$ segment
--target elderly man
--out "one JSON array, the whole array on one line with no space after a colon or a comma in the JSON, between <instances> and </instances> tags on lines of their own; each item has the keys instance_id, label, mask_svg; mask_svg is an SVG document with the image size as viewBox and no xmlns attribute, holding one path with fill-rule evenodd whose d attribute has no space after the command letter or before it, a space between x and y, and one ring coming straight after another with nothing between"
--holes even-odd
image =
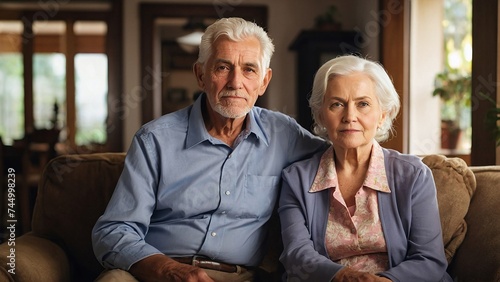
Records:
<instances>
[{"instance_id":1,"label":"elderly man","mask_svg":"<svg viewBox=\"0 0 500 282\"><path fill-rule=\"evenodd\" d=\"M282 169L293 162L304 158L324 147L326 143L298 125L295 120L283 114L254 106L258 97L264 94L272 76L272 71L269 67L274 48L272 41L261 27L239 18L223 18L208 27L202 39L198 59L193 69L199 86L204 93L189 107L161 117L143 126L135 135L126 158L124 170L106 210L95 225L93 232L94 253L104 267L113 270L104 272L100 279L105 282L117 276L119 280L162 281L251 281L255 278L253 268L261 262L267 230L266 225L273 211L278 196Z\"/></svg>"}]
</instances>

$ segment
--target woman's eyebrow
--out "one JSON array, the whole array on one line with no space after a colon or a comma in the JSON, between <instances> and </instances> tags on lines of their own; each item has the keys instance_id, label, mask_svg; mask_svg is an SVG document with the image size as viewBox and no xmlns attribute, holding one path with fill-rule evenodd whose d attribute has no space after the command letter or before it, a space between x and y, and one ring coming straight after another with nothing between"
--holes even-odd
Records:
<instances>
[{"instance_id":1,"label":"woman's eyebrow","mask_svg":"<svg viewBox=\"0 0 500 282\"><path fill-rule=\"evenodd\" d=\"M357 97L351 100L357 101L362 100L372 100L372 98L368 96L359 96L361 97ZM329 100L337 100L341 102L344 102L344 104L347 100L337 96L330 96Z\"/></svg>"}]
</instances>

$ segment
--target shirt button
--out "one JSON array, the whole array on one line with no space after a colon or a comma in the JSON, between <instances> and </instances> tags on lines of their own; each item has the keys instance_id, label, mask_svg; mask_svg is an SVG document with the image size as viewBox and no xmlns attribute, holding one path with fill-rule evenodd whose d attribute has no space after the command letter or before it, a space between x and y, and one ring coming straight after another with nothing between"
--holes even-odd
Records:
<instances>
[{"instance_id":1,"label":"shirt button","mask_svg":"<svg viewBox=\"0 0 500 282\"><path fill-rule=\"evenodd\" d=\"M215 232L211 232L211 236L214 237L218 234Z\"/></svg>"},{"instance_id":2,"label":"shirt button","mask_svg":"<svg viewBox=\"0 0 500 282\"><path fill-rule=\"evenodd\" d=\"M225 191L225 195L230 195L232 193L229 191Z\"/></svg>"},{"instance_id":3,"label":"shirt button","mask_svg":"<svg viewBox=\"0 0 500 282\"><path fill-rule=\"evenodd\" d=\"M226 214L226 211L222 211L221 214Z\"/></svg>"},{"instance_id":4,"label":"shirt button","mask_svg":"<svg viewBox=\"0 0 500 282\"><path fill-rule=\"evenodd\" d=\"M228 159L232 157L232 154L230 154L229 156L228 154Z\"/></svg>"}]
</instances>

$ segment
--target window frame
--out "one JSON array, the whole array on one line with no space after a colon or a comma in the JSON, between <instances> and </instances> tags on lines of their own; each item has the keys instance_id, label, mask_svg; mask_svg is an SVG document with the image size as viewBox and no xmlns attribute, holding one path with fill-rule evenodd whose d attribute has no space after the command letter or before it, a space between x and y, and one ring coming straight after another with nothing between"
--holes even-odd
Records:
<instances>
[{"instance_id":1,"label":"window frame","mask_svg":"<svg viewBox=\"0 0 500 282\"><path fill-rule=\"evenodd\" d=\"M495 0L476 1L472 0L472 35L473 39L472 82L472 142L470 155L465 156L459 155L453 157L460 157L470 161L469 165L475 166L484 165L495 165L498 161L494 137L488 138L491 134L491 129L486 127L485 120L486 114L492 107L491 102L485 99L481 93L486 94L497 104L500 100L496 82L498 75L499 60L498 55L499 45L498 41L499 3ZM401 112L395 123L397 136L384 145L406 153L408 149L408 114L409 80L409 47L410 1L380 0L380 11L390 11L398 8L401 12L393 15L390 21L382 27L381 36L381 62L389 73L393 76L394 84L400 95L402 106Z\"/></svg>"}]
</instances>

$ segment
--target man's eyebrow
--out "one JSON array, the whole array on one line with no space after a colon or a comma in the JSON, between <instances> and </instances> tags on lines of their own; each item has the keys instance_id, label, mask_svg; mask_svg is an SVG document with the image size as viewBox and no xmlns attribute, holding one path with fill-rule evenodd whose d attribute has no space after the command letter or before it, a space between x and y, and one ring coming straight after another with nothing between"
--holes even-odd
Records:
<instances>
[{"instance_id":1,"label":"man's eyebrow","mask_svg":"<svg viewBox=\"0 0 500 282\"><path fill-rule=\"evenodd\" d=\"M227 64L233 66L233 63L229 60L221 58L219 58L215 60L215 63L220 63ZM258 63L254 62L247 62L243 64L246 67L259 68L259 67Z\"/></svg>"},{"instance_id":2,"label":"man's eyebrow","mask_svg":"<svg viewBox=\"0 0 500 282\"><path fill-rule=\"evenodd\" d=\"M215 63L222 63L232 65L232 63L228 60L220 58L219 58L215 60Z\"/></svg>"},{"instance_id":3,"label":"man's eyebrow","mask_svg":"<svg viewBox=\"0 0 500 282\"><path fill-rule=\"evenodd\" d=\"M258 69L259 67L259 65L257 63L253 62L248 62L244 64L245 66L254 68Z\"/></svg>"}]
</instances>

